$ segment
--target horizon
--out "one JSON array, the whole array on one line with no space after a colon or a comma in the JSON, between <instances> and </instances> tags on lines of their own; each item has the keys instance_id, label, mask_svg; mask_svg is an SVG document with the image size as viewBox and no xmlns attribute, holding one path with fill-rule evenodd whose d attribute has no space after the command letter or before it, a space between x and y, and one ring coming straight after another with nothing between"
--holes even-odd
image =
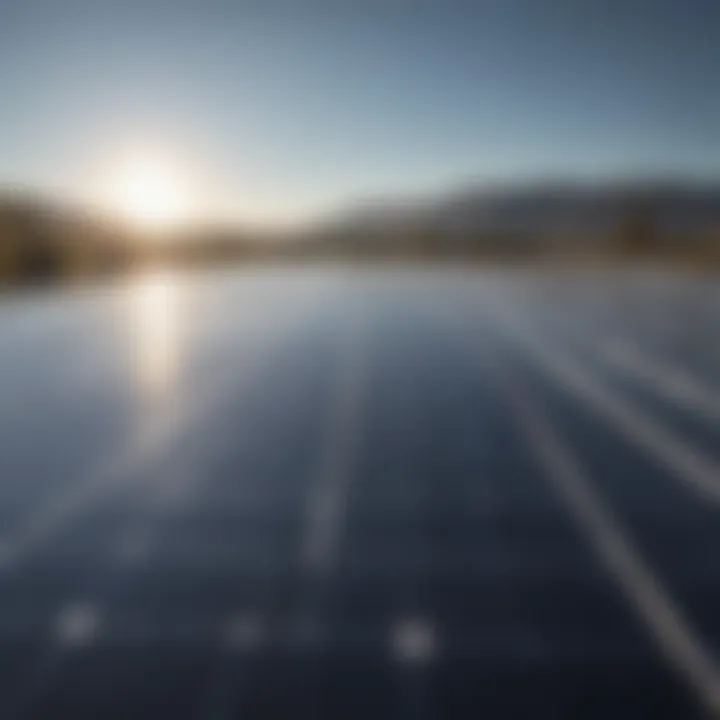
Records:
<instances>
[{"instance_id":1,"label":"horizon","mask_svg":"<svg viewBox=\"0 0 720 720\"><path fill-rule=\"evenodd\" d=\"M366 217L372 219L375 213L387 211L418 211L467 199L491 201L498 196L509 198L527 193L565 193L569 198L575 193L611 193L626 194L669 191L696 193L720 193L720 175L679 173L652 174L598 175L540 174L518 178L479 179L465 178L422 193L398 192L352 197L313 215L280 223L272 218L230 217L210 214L184 218L181 222L164 224L155 229L146 227L150 236L172 235L176 230L214 230L222 232L250 232L271 237L317 230L349 220ZM0 183L0 207L16 204L78 213L100 221L126 227L130 231L143 231L142 225L127 217L122 210L81 199L65 197L41 188Z\"/></svg>"}]
</instances>

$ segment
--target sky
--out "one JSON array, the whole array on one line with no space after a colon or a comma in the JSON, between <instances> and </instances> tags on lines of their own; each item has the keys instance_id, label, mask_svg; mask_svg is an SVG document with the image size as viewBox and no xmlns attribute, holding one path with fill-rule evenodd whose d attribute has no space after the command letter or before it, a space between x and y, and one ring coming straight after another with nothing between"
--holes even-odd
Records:
<instances>
[{"instance_id":1,"label":"sky","mask_svg":"<svg viewBox=\"0 0 720 720\"><path fill-rule=\"evenodd\" d=\"M194 214L273 223L308 218L362 199L388 195L412 196L436 192L472 181L511 181L546 176L583 177L679 173L714 177L720 175L719 4L716 0L217 0L0 0L0 183L35 187L85 201L103 201L119 158L131 153L155 155L182 180Z\"/></svg>"}]
</instances>

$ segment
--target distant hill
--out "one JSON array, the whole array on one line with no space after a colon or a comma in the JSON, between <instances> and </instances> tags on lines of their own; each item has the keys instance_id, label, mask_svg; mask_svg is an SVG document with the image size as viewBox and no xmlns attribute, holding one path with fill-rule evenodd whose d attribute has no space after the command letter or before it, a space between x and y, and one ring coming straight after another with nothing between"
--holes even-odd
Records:
<instances>
[{"instance_id":1,"label":"distant hill","mask_svg":"<svg viewBox=\"0 0 720 720\"><path fill-rule=\"evenodd\" d=\"M123 228L96 214L70 204L53 201L31 192L8 191L0 195L0 281L39 281L61 277L79 276L112 270L123 264L128 253L129 237Z\"/></svg>"},{"instance_id":2,"label":"distant hill","mask_svg":"<svg viewBox=\"0 0 720 720\"><path fill-rule=\"evenodd\" d=\"M639 181L606 184L543 182L531 184L475 187L414 203L390 201L371 203L338 216L328 225L329 231L349 242L371 244L381 238L391 244L394 237L416 234L441 238L450 246L482 239L501 238L508 243L526 241L531 237L539 244L558 237L574 238L577 243L611 237L624 232L630 222L642 221L658 240L671 243L699 235L720 234L720 185L689 182L656 182Z\"/></svg>"},{"instance_id":3,"label":"distant hill","mask_svg":"<svg viewBox=\"0 0 720 720\"><path fill-rule=\"evenodd\" d=\"M27 283L76 279L120 272L150 264L201 264L229 262L277 252L277 246L261 233L215 223L191 224L150 234L99 212L46 198L37 193L14 190L0 194L0 284Z\"/></svg>"},{"instance_id":4,"label":"distant hill","mask_svg":"<svg viewBox=\"0 0 720 720\"><path fill-rule=\"evenodd\" d=\"M475 230L544 231L567 227L583 230L612 230L625 218L628 212L642 212L650 216L658 229L672 231L693 231L720 227L720 186L677 184L662 184L586 185L563 185L500 189L472 192L442 201L429 212L432 221L456 227L464 227Z\"/></svg>"}]
</instances>

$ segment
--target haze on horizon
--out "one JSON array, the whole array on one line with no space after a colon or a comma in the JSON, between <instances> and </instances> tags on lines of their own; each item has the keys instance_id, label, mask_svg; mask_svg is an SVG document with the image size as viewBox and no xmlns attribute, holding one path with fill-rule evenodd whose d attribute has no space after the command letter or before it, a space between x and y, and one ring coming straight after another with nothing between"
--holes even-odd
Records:
<instances>
[{"instance_id":1,"label":"haze on horizon","mask_svg":"<svg viewBox=\"0 0 720 720\"><path fill-rule=\"evenodd\" d=\"M0 5L0 184L35 188L151 220L215 218L274 224L309 218L367 197L433 193L472 179L513 181L554 175L585 178L684 174L704 178L715 176L720 166L720 97L715 90L720 51L715 35L720 22L720 6L711 0L606 0L544 0L369 0L362 2L319 0L10 0ZM121 170L135 157L128 180Z\"/></svg>"}]
</instances>

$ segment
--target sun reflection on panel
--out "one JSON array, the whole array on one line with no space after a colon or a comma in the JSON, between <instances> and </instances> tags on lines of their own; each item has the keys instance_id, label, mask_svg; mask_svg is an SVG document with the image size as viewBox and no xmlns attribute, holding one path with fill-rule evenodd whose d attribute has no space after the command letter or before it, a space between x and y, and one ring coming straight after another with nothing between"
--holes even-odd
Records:
<instances>
[{"instance_id":1,"label":"sun reflection on panel","mask_svg":"<svg viewBox=\"0 0 720 720\"><path fill-rule=\"evenodd\" d=\"M136 383L143 399L154 403L168 400L176 389L181 368L181 311L181 289L176 279L168 274L157 272L141 276L134 283L130 291L133 368Z\"/></svg>"}]
</instances>

